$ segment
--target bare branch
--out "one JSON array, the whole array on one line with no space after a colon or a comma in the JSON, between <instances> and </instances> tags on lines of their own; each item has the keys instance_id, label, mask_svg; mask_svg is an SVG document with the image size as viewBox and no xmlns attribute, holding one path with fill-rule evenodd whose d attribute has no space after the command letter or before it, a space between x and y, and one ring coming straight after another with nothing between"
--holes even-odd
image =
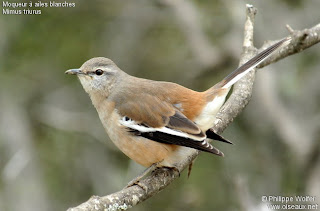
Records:
<instances>
[{"instance_id":1,"label":"bare branch","mask_svg":"<svg viewBox=\"0 0 320 211\"><path fill-rule=\"evenodd\" d=\"M300 31L296 30L295 30L290 33L292 38L290 45L287 46L281 49L275 53L264 62L259 65L258 68L261 68L277 61L293 54L298 53L320 42L320 23L309 29L305 29ZM266 48L272 44L280 40L281 39L270 42L266 42L262 48L264 49Z\"/></svg>"},{"instance_id":2,"label":"bare branch","mask_svg":"<svg viewBox=\"0 0 320 211\"><path fill-rule=\"evenodd\" d=\"M102 197L94 196L87 201L77 207L68 209L69 211L108 210L126 209L136 205L158 193L167 186L175 179L179 176L176 171L164 168L160 168L144 179L139 183L146 189L143 189L139 186L136 185L122 190L118 192ZM254 78L254 70L250 74L235 84L233 92L228 100L218 114L213 130L221 133L244 108L250 100ZM320 29L320 23L313 28L300 31L295 31L290 35L294 38L290 45L274 55L260 66L260 68L277 61L285 57L303 50L315 44L320 41L319 31ZM254 17L257 11L253 6L247 4L247 17L245 27L243 47L243 52L240 63L241 64L253 57L257 52L252 43L253 39L253 35ZM179 163L177 168L181 171L184 169L198 156L199 152L190 148L190 152L186 158ZM272 42L268 42L264 47L270 46Z\"/></svg>"}]
</instances>

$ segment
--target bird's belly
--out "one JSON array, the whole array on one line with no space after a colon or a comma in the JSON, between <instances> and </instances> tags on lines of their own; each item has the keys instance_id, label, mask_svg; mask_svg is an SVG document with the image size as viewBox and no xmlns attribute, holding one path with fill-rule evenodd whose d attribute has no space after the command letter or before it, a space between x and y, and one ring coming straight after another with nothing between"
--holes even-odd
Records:
<instances>
[{"instance_id":1,"label":"bird's belly","mask_svg":"<svg viewBox=\"0 0 320 211\"><path fill-rule=\"evenodd\" d=\"M125 139L117 139L121 141L114 142L117 147L125 154L130 158L136 162L143 166L148 167L157 162L157 167L176 167L178 163L185 159L187 155L191 153L190 151L197 151L194 149L176 145L160 143L146 138L133 135L129 135L129 138L127 138L127 141L122 141ZM113 136L109 133L111 140L113 140Z\"/></svg>"},{"instance_id":2,"label":"bird's belly","mask_svg":"<svg viewBox=\"0 0 320 211\"><path fill-rule=\"evenodd\" d=\"M113 137L113 136L109 131L109 135L111 139L119 149L130 158L136 162L146 167L148 167L155 163L162 163L166 158L170 157L173 152L174 152L176 147L173 145L164 144L153 141L142 137L129 134L125 138L117 137ZM113 141L116 138L118 141ZM125 131L124 133L129 133Z\"/></svg>"}]
</instances>

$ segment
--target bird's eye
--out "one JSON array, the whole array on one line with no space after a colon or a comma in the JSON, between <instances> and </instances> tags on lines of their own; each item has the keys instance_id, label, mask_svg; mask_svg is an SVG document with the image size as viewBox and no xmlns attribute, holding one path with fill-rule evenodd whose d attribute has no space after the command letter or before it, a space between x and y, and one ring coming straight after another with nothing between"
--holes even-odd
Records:
<instances>
[{"instance_id":1,"label":"bird's eye","mask_svg":"<svg viewBox=\"0 0 320 211\"><path fill-rule=\"evenodd\" d=\"M99 76L103 74L103 70L99 69L98 68L95 72L95 74Z\"/></svg>"}]
</instances>

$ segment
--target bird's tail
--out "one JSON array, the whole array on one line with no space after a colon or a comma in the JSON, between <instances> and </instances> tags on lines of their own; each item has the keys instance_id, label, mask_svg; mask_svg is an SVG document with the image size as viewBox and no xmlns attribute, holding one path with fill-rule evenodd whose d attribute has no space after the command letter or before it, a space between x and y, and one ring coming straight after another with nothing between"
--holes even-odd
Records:
<instances>
[{"instance_id":1,"label":"bird's tail","mask_svg":"<svg viewBox=\"0 0 320 211\"><path fill-rule=\"evenodd\" d=\"M229 88L235 83L248 73L248 72L256 67L266 59L274 52L282 46L285 46L289 44L292 38L288 37L287 37L266 49L251 59L244 64L239 67L231 73L220 82L217 85L222 88Z\"/></svg>"}]
</instances>

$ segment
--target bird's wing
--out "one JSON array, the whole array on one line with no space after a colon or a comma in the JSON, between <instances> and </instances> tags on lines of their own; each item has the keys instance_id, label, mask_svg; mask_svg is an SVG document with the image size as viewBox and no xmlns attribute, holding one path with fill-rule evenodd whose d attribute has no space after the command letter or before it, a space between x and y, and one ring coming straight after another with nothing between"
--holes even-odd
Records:
<instances>
[{"instance_id":1,"label":"bird's wing","mask_svg":"<svg viewBox=\"0 0 320 211\"><path fill-rule=\"evenodd\" d=\"M139 94L138 98L142 100L137 99L130 101L123 102L117 106L118 112L122 118L119 120L120 124L128 128L132 135L141 136L148 139L162 143L178 145L193 148L222 156L224 154L221 152L206 141L206 136L197 125L174 107L174 106L167 102L161 100L155 96L144 94Z\"/></svg>"}]
</instances>

